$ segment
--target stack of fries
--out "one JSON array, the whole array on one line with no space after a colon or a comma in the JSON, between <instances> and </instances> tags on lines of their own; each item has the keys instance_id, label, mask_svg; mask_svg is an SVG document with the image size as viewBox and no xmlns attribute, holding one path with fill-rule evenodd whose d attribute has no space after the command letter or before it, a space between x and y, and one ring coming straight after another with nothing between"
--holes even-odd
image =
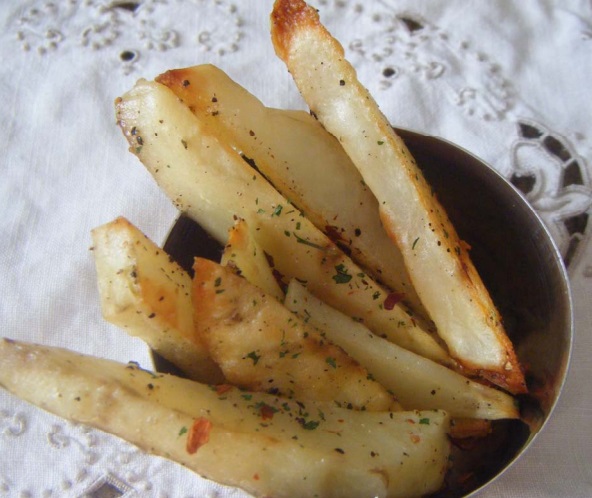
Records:
<instances>
[{"instance_id":1,"label":"stack of fries","mask_svg":"<svg viewBox=\"0 0 592 498\"><path fill-rule=\"evenodd\" d=\"M522 370L498 313L461 240L406 147L356 77L338 42L323 28L316 10L300 0L277 0L271 17L272 39L277 54L285 63L312 112L270 109L215 66L205 65L169 71L152 81L142 80L116 102L117 120L134 153L181 212L195 220L224 247L219 262L196 257L192 276L123 217L95 229L92 238L103 314L107 320L138 337L184 372L185 378L143 370L136 364L123 365L63 350L4 340L0 346L0 383L19 396L61 416L114 433L152 453L166 456L213 480L241 488L257 496L421 496L442 489L449 466L450 437L485 435L492 420L519 418L515 395L526 391Z\"/></svg>"}]
</instances>

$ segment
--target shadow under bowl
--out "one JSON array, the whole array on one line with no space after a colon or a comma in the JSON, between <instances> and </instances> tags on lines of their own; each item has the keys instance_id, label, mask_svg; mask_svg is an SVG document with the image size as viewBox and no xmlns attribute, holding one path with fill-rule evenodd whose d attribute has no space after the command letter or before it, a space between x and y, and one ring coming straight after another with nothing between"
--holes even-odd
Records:
<instances>
[{"instance_id":1,"label":"shadow under bowl","mask_svg":"<svg viewBox=\"0 0 592 498\"><path fill-rule=\"evenodd\" d=\"M466 151L444 140L410 131L397 129L448 213L461 238L471 246L471 257L501 314L508 333L525 370L529 394L519 396L521 415L520 420L505 420L493 422L491 435L477 440L456 441L453 445L453 465L445 487L432 498L459 498L473 495L498 477L524 453L550 417L562 389L569 364L573 334L572 302L566 272L560 255L543 223L518 190L492 168ZM194 256L200 256L219 261L222 247L193 221L182 215L173 226L164 246L165 250L186 270L191 273ZM183 375L164 359L154 354L155 368L160 371Z\"/></svg>"}]
</instances>

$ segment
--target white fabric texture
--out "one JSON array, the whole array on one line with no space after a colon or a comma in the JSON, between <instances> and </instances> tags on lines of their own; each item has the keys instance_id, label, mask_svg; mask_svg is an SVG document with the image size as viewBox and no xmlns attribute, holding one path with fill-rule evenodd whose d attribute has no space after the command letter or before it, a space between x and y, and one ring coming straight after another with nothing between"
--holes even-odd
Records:
<instances>
[{"instance_id":1,"label":"white fabric texture","mask_svg":"<svg viewBox=\"0 0 592 498\"><path fill-rule=\"evenodd\" d=\"M151 79L168 69L204 63L216 64L271 107L306 108L282 62L275 57L268 32L272 0L4 0L0 9L0 100L3 109L0 139L0 328L2 336L71 349L124 362L132 360L151 368L148 348L101 319L89 230L122 214L161 244L178 213L132 154L115 122L113 101L141 78ZM509 179L531 178L534 183L524 193L550 229L567 263L574 298L576 331L571 367L564 391L551 420L523 457L478 496L531 498L592 497L592 310L589 303L592 292L592 98L592 5L589 0L527 0L523 2L459 0L316 0L323 22L342 43L361 79L394 125L446 138L484 159ZM205 480L167 460L149 456L113 436L64 421L35 408L0 389L0 497L236 497L248 495Z\"/></svg>"}]
</instances>

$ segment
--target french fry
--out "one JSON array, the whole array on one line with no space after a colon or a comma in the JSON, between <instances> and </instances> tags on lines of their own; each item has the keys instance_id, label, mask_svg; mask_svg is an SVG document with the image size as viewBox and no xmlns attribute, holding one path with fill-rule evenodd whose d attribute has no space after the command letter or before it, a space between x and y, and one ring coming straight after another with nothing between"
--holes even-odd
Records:
<instances>
[{"instance_id":1,"label":"french fry","mask_svg":"<svg viewBox=\"0 0 592 498\"><path fill-rule=\"evenodd\" d=\"M181 69L171 70L157 77L156 81L167 86L201 119L215 120L225 131L227 143L247 158L280 192L303 212L309 220L342 248L376 280L381 282L393 292L401 295L404 302L417 312L422 313L423 308L411 283L400 252L384 231L378 212L378 203L338 141L323 128L309 113L268 108L259 100L218 68L208 64Z\"/></svg>"},{"instance_id":2,"label":"french fry","mask_svg":"<svg viewBox=\"0 0 592 498\"><path fill-rule=\"evenodd\" d=\"M208 354L207 350L194 331L191 277L165 253L125 218L121 217L92 230L93 251L103 317L109 322L121 328L129 334L141 338L157 353L177 366L190 378L207 383L220 383L225 381L221 371Z\"/></svg>"},{"instance_id":3,"label":"french fry","mask_svg":"<svg viewBox=\"0 0 592 498\"><path fill-rule=\"evenodd\" d=\"M441 488L450 450L447 434L450 419L443 411L403 412L364 412L337 408L332 404L305 403L228 388L223 390L172 376L146 371L133 364L126 365L78 354L62 349L46 347L3 339L0 343L0 385L21 398L50 412L74 422L89 425L121 437L150 453L167 457L202 475L224 484L239 487L256 496L294 497L299 496L338 497L380 496L399 497L424 495Z\"/></svg>"},{"instance_id":4,"label":"french fry","mask_svg":"<svg viewBox=\"0 0 592 498\"><path fill-rule=\"evenodd\" d=\"M455 418L451 420L450 433L450 437L457 440L470 439L479 439L491 434L492 430L491 421L480 419Z\"/></svg>"},{"instance_id":5,"label":"french fry","mask_svg":"<svg viewBox=\"0 0 592 498\"><path fill-rule=\"evenodd\" d=\"M513 398L506 393L470 380L460 374L372 334L366 327L327 305L315 297L296 281L292 281L289 286L285 301L286 307L323 332L328 339L342 348L353 358L366 368L372 377L392 392L406 409L443 409L453 417L488 420L518 418L519 412Z\"/></svg>"},{"instance_id":6,"label":"french fry","mask_svg":"<svg viewBox=\"0 0 592 498\"><path fill-rule=\"evenodd\" d=\"M354 361L340 348L329 343L313 328L307 325L292 313L281 303L227 268L207 259L196 258L194 266L194 286L193 293L196 331L207 345L211 355L221 368L230 383L252 391L267 392L302 400L334 402L341 406L372 411L385 411L400 407L383 386L369 378L367 370Z\"/></svg>"},{"instance_id":7,"label":"french fry","mask_svg":"<svg viewBox=\"0 0 592 498\"><path fill-rule=\"evenodd\" d=\"M312 292L335 307L364 321L372 331L418 353L443 363L453 363L435 333L398 301L400 296L389 292L373 280L279 193L235 151L226 143L224 131L210 121L199 120L173 92L162 84L140 80L133 89L115 102L118 122L130 144L130 151L136 155L177 207L197 222L222 243L226 243L228 231L238 216L247 222L257 242L274 261L275 267L286 279L296 278L307 283Z\"/></svg>"},{"instance_id":8,"label":"french fry","mask_svg":"<svg viewBox=\"0 0 592 498\"><path fill-rule=\"evenodd\" d=\"M258 287L281 302L284 300L284 293L277 280L263 250L254 239L245 220L239 219L232 228L229 233L228 241L223 251L221 259L221 264L235 269L245 278L254 285Z\"/></svg>"},{"instance_id":9,"label":"french fry","mask_svg":"<svg viewBox=\"0 0 592 498\"><path fill-rule=\"evenodd\" d=\"M399 247L416 291L452 355L466 368L514 393L525 392L526 387L521 369L512 345L505 332L500 315L469 257L467 246L459 238L442 207L401 139L395 132L368 92L358 80L354 69L345 58L343 48L321 23L318 12L301 0L276 0L272 14L272 40L277 54L285 63L311 110L327 130L337 137L379 202L381 218L388 234Z\"/></svg>"}]
</instances>

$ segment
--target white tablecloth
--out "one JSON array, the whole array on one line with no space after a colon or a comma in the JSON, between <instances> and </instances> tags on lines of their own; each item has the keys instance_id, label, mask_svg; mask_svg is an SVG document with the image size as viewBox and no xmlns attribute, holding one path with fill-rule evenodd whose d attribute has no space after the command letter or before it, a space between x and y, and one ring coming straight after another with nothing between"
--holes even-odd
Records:
<instances>
[{"instance_id":1,"label":"white tablecloth","mask_svg":"<svg viewBox=\"0 0 592 498\"><path fill-rule=\"evenodd\" d=\"M3 336L73 349L125 362L133 360L150 367L148 348L103 321L100 312L89 235L90 229L123 214L155 241L162 242L177 212L131 153L114 121L113 100L142 76L151 79L167 69L209 62L217 65L270 106L293 108L305 107L283 64L275 58L268 31L272 0L3 0L0 9L0 93L2 129L0 140L0 329ZM576 332L570 375L552 419L524 457L480 496L487 497L592 497L592 311L589 306L592 289L592 97L592 5L589 0L468 1L464 0L315 0L325 24L340 40L359 74L394 125L441 136L465 147L517 182L547 224L567 261L575 302ZM0 497L191 497L244 496L242 492L221 488L164 459L150 457L114 437L66 422L36 409L0 389Z\"/></svg>"}]
</instances>

